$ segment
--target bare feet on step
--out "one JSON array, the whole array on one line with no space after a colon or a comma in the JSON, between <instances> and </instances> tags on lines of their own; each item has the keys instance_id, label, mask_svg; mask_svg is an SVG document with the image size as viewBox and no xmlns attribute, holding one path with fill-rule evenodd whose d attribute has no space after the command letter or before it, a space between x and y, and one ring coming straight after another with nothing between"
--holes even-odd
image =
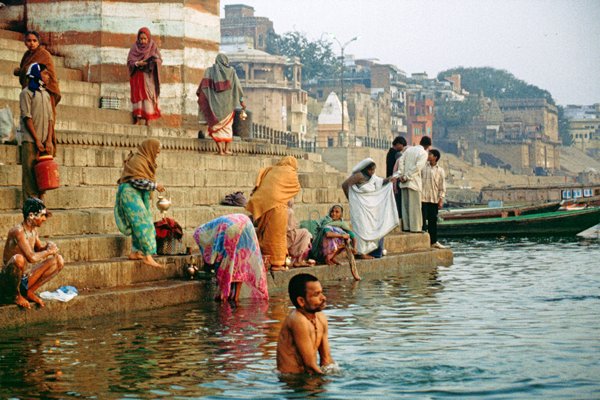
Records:
<instances>
[{"instance_id":1,"label":"bare feet on step","mask_svg":"<svg viewBox=\"0 0 600 400\"><path fill-rule=\"evenodd\" d=\"M41 308L45 307L45 305L41 298L39 298L32 290L28 290L30 291L27 291L27 298L31 301L38 304Z\"/></svg>"},{"instance_id":2,"label":"bare feet on step","mask_svg":"<svg viewBox=\"0 0 600 400\"><path fill-rule=\"evenodd\" d=\"M367 260L374 259L374 257L367 254L358 254L354 257L358 259Z\"/></svg>"},{"instance_id":3,"label":"bare feet on step","mask_svg":"<svg viewBox=\"0 0 600 400\"><path fill-rule=\"evenodd\" d=\"M15 303L19 306L27 309L31 309L31 306L28 300L19 294L18 294L15 299Z\"/></svg>"},{"instance_id":4,"label":"bare feet on step","mask_svg":"<svg viewBox=\"0 0 600 400\"><path fill-rule=\"evenodd\" d=\"M135 252L128 255L128 259L133 260L141 260L145 257L139 252Z\"/></svg>"},{"instance_id":5,"label":"bare feet on step","mask_svg":"<svg viewBox=\"0 0 600 400\"><path fill-rule=\"evenodd\" d=\"M142 257L142 262L143 264L151 267L160 268L164 268L164 267L153 259L152 256L148 255Z\"/></svg>"}]
</instances>

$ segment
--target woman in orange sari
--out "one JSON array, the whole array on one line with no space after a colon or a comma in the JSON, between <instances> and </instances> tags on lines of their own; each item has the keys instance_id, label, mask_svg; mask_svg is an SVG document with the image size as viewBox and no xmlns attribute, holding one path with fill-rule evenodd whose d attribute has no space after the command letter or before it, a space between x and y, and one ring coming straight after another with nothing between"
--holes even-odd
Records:
<instances>
[{"instance_id":1,"label":"woman in orange sari","mask_svg":"<svg viewBox=\"0 0 600 400\"><path fill-rule=\"evenodd\" d=\"M133 118L134 124L138 124L141 119L145 120L147 126L150 121L161 117L158 101L160 93L160 68L162 64L162 59L158 47L152 38L148 28L143 27L138 32L136 41L129 51L127 62L130 75L131 101L133 105Z\"/></svg>"},{"instance_id":2,"label":"woman in orange sari","mask_svg":"<svg viewBox=\"0 0 600 400\"><path fill-rule=\"evenodd\" d=\"M251 213L258 226L257 234L263 256L269 256L272 271L286 270L285 263L287 252L288 203L301 190L297 172L297 160L293 157L285 156L274 166L261 169L257 178L256 184L246 208Z\"/></svg>"}]
</instances>

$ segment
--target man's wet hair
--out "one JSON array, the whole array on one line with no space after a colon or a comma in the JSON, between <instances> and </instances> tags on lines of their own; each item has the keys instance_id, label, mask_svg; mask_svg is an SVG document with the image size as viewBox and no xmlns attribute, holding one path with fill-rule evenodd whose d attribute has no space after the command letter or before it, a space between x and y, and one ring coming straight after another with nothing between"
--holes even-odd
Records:
<instances>
[{"instance_id":1,"label":"man's wet hair","mask_svg":"<svg viewBox=\"0 0 600 400\"><path fill-rule=\"evenodd\" d=\"M407 142L405 138L401 136L398 136L393 140L392 145L394 145L401 144L406 147L407 146Z\"/></svg>"},{"instance_id":2,"label":"man's wet hair","mask_svg":"<svg viewBox=\"0 0 600 400\"><path fill-rule=\"evenodd\" d=\"M424 147L431 146L432 142L430 137L426 136L423 136L420 141L420 145Z\"/></svg>"},{"instance_id":3,"label":"man's wet hair","mask_svg":"<svg viewBox=\"0 0 600 400\"><path fill-rule=\"evenodd\" d=\"M30 197L25 200L23 206L22 213L23 211L23 216L24 218L28 218L29 214L32 213L35 215L37 214L46 208L45 204L39 199L34 197Z\"/></svg>"},{"instance_id":4,"label":"man's wet hair","mask_svg":"<svg viewBox=\"0 0 600 400\"><path fill-rule=\"evenodd\" d=\"M433 155L436 159L436 161L440 161L438 160L442 157L441 156L440 152L436 149L433 149L429 150L429 153Z\"/></svg>"},{"instance_id":5,"label":"man's wet hair","mask_svg":"<svg viewBox=\"0 0 600 400\"><path fill-rule=\"evenodd\" d=\"M297 301L298 297L306 298L306 284L309 282L318 282L318 278L310 274L302 273L292 277L289 282L288 287L288 291L290 299L296 308L301 308Z\"/></svg>"}]
</instances>

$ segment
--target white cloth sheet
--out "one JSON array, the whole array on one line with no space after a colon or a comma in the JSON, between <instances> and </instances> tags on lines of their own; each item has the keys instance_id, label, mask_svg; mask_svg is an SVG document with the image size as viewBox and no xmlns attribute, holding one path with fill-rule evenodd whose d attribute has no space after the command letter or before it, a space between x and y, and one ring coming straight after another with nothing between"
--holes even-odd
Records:
<instances>
[{"instance_id":1,"label":"white cloth sheet","mask_svg":"<svg viewBox=\"0 0 600 400\"><path fill-rule=\"evenodd\" d=\"M360 186L356 185L351 186L349 192L349 201L352 227L357 236L357 251L361 254L367 254L374 250L378 247L379 240L394 229L399 223L399 217L393 193L393 184L383 185L383 179L377 176L373 175L369 181Z\"/></svg>"}]
</instances>

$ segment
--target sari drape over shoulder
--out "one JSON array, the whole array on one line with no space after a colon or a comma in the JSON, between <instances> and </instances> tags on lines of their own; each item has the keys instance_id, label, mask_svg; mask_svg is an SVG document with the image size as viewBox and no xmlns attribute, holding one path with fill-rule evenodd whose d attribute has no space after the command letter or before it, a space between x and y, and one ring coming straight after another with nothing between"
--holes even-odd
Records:
<instances>
[{"instance_id":1,"label":"sari drape over shoulder","mask_svg":"<svg viewBox=\"0 0 600 400\"><path fill-rule=\"evenodd\" d=\"M160 147L160 142L155 139L146 139L140 145L135 154L130 154L124 162L123 173L118 181L119 185L116 197L114 211L115 221L120 232L127 236L132 236L132 252L140 251L145 255L151 255L156 253L156 233L152 218L150 198L151 198L151 190L139 190L128 182L135 179L144 179L155 181L155 176L157 165L156 160Z\"/></svg>"},{"instance_id":2,"label":"sari drape over shoulder","mask_svg":"<svg viewBox=\"0 0 600 400\"><path fill-rule=\"evenodd\" d=\"M27 73L29 66L34 63L42 64L46 65L48 71L50 76L49 82L44 86L49 93L52 100L53 110L58 105L61 99L61 94L56 74L52 55L44 48L40 45L34 50L29 50L25 52L21 60L18 72L19 80L22 88L27 87L28 80Z\"/></svg>"},{"instance_id":3,"label":"sari drape over shoulder","mask_svg":"<svg viewBox=\"0 0 600 400\"><path fill-rule=\"evenodd\" d=\"M216 58L215 63L210 68L206 69L204 76L197 90L198 102L200 110L209 127L209 134L215 141L222 142L231 142L233 134L232 127L235 108L243 101L243 91L240 83L234 68L229 65L228 58L223 54L219 54Z\"/></svg>"},{"instance_id":4,"label":"sari drape over shoulder","mask_svg":"<svg viewBox=\"0 0 600 400\"><path fill-rule=\"evenodd\" d=\"M250 297L257 299L269 299L268 293L266 273L255 230L249 218L242 214L231 214L220 217L198 227L194 233L194 238L200 249L204 262L215 266L218 286L222 297L229 298L232 282L240 282L250 290Z\"/></svg>"},{"instance_id":5,"label":"sari drape over shoulder","mask_svg":"<svg viewBox=\"0 0 600 400\"><path fill-rule=\"evenodd\" d=\"M162 58L157 45L151 37L150 31L146 28L141 28L138 32L138 38L141 33L145 33L148 39L148 44L141 44L137 39L130 49L127 59L127 64L130 76L131 100L133 107L133 113L135 117L150 120L158 119L161 115L158 102L160 94L160 68L162 65ZM138 67L134 64L139 61L146 61L148 65Z\"/></svg>"},{"instance_id":6,"label":"sari drape over shoulder","mask_svg":"<svg viewBox=\"0 0 600 400\"><path fill-rule=\"evenodd\" d=\"M258 236L263 254L271 256L271 264L281 266L285 263L285 259L287 252L287 241L286 234L288 222L287 204L301 189L297 173L297 160L293 157L287 155L274 166L261 169L258 175L255 188L245 208L252 213L254 219L258 224Z\"/></svg>"}]
</instances>

